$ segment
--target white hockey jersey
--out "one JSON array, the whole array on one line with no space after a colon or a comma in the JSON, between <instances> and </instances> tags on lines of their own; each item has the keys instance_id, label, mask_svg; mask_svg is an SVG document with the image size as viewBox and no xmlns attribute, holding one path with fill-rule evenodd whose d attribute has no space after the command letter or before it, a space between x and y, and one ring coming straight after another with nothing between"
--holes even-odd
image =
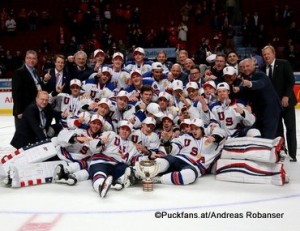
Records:
<instances>
[{"instance_id":1,"label":"white hockey jersey","mask_svg":"<svg viewBox=\"0 0 300 231\"><path fill-rule=\"evenodd\" d=\"M160 146L160 140L158 135L154 132L153 132L148 136L145 135L141 130L142 129L137 129L139 130L134 130L130 136L130 138L129 138L132 142L136 144L140 144L144 146L150 151L153 153L157 153Z\"/></svg>"}]
</instances>

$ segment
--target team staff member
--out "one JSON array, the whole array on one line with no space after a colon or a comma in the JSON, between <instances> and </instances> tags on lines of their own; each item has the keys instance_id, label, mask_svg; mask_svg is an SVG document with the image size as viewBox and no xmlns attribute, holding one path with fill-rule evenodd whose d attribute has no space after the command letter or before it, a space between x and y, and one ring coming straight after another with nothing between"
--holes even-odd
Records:
<instances>
[{"instance_id":1,"label":"team staff member","mask_svg":"<svg viewBox=\"0 0 300 231\"><path fill-rule=\"evenodd\" d=\"M48 104L49 96L46 91L39 91L36 97L36 101L27 106L22 116L19 127L16 130L12 140L11 145L17 149L36 142L41 141L47 138L49 138L55 135L54 130L50 128L51 123L54 116L54 112L50 104Z\"/></svg>"},{"instance_id":2,"label":"team staff member","mask_svg":"<svg viewBox=\"0 0 300 231\"><path fill-rule=\"evenodd\" d=\"M22 119L22 115L26 107L34 101L38 91L42 89L43 82L39 78L35 67L38 61L37 52L33 50L29 50L26 52L24 65L15 71L12 78L12 97L14 102L13 109L13 114L15 118L15 128L19 130L20 120Z\"/></svg>"},{"instance_id":3,"label":"team staff member","mask_svg":"<svg viewBox=\"0 0 300 231\"><path fill-rule=\"evenodd\" d=\"M293 89L294 88L295 80L292 69L290 63L286 60L281 59L277 59L274 47L267 45L262 50L262 55L266 65L264 66L263 71L265 71L269 77L281 101L281 105L283 108L279 122L278 126L277 135L284 137L283 130L283 121L286 128L286 140L290 157L291 157L290 161L295 162L297 161L296 157L297 147L296 123L295 110L295 106L297 102Z\"/></svg>"},{"instance_id":4,"label":"team staff member","mask_svg":"<svg viewBox=\"0 0 300 231\"><path fill-rule=\"evenodd\" d=\"M255 65L255 61L250 58L246 58L240 62L241 72L244 78L242 82L242 86L233 88L234 92L238 92L239 90L243 93L245 93L246 98L252 108L253 112L256 116L256 121L253 127L260 130L263 138L274 139L276 136L277 128L280 117L281 109L279 98L273 87L271 82L268 77L264 73L260 71L256 71Z\"/></svg>"}]
</instances>

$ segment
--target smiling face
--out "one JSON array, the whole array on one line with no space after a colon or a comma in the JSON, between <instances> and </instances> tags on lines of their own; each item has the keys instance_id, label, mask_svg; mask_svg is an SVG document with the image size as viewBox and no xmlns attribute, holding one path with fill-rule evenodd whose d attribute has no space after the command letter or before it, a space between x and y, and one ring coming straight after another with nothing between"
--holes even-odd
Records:
<instances>
[{"instance_id":1,"label":"smiling face","mask_svg":"<svg viewBox=\"0 0 300 231\"><path fill-rule=\"evenodd\" d=\"M123 140L127 140L129 136L131 133L131 131L129 127L127 126L121 126L119 129L119 135Z\"/></svg>"}]
</instances>

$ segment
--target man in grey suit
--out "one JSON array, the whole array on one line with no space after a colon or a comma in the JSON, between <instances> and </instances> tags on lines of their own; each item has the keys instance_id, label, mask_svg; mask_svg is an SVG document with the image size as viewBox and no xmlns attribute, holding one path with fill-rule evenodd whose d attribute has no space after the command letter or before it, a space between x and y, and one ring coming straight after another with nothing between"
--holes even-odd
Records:
<instances>
[{"instance_id":1,"label":"man in grey suit","mask_svg":"<svg viewBox=\"0 0 300 231\"><path fill-rule=\"evenodd\" d=\"M296 155L297 149L296 121L295 110L295 106L297 102L293 89L294 88L295 80L292 68L290 64L287 60L277 59L275 50L273 46L267 45L262 50L262 55L266 65L263 67L263 71L268 75L281 101L282 109L281 118L278 125L278 132L277 134L283 137L284 136L283 127L283 121L286 128L286 141L290 157L290 161L295 162L297 161Z\"/></svg>"}]
</instances>

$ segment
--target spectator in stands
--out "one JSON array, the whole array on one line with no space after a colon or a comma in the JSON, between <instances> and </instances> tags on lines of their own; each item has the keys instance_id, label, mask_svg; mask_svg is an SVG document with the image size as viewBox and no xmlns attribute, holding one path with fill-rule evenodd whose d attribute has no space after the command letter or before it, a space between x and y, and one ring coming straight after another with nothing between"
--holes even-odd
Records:
<instances>
[{"instance_id":1,"label":"spectator in stands","mask_svg":"<svg viewBox=\"0 0 300 231\"><path fill-rule=\"evenodd\" d=\"M16 22L12 16L10 15L9 14L7 21L6 19L5 24L6 30L8 35L12 36L15 35L17 26Z\"/></svg>"}]
</instances>

